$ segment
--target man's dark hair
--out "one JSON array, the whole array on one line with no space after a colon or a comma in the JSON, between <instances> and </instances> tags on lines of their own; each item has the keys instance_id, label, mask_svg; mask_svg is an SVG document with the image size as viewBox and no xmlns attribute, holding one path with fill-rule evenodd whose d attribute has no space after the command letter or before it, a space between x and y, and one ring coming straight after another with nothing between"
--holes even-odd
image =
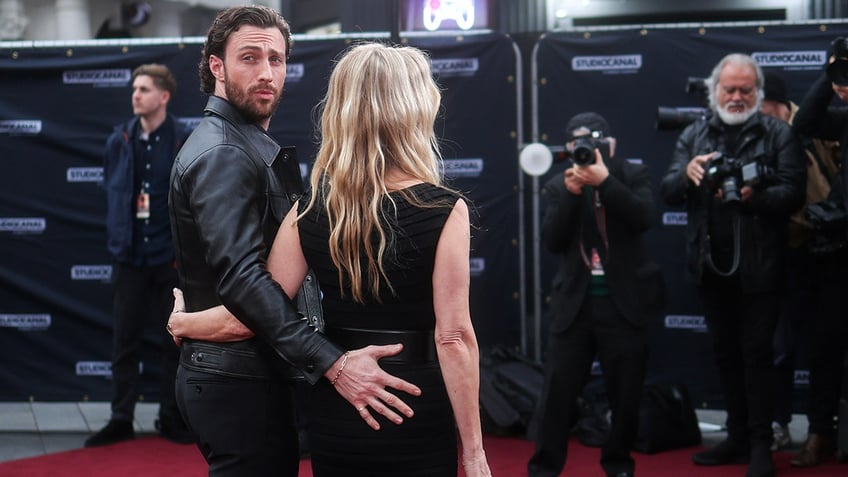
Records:
<instances>
[{"instance_id":1,"label":"man's dark hair","mask_svg":"<svg viewBox=\"0 0 848 477\"><path fill-rule=\"evenodd\" d=\"M206 41L201 54L201 60L199 66L199 71L201 90L208 95L214 94L215 84L215 79L209 67L209 58L211 54L223 60L226 44L232 33L239 30L240 26L247 25L262 28L270 28L274 27L280 30L285 41L286 47L286 59L289 59L291 43L291 33L289 24L281 15L271 8L263 6L252 5L234 7L221 11L208 30Z\"/></svg>"},{"instance_id":2,"label":"man's dark hair","mask_svg":"<svg viewBox=\"0 0 848 477\"><path fill-rule=\"evenodd\" d=\"M167 66L160 64L152 63L138 66L132 73L132 82L139 76L150 76L155 86L170 93L171 97L173 97L176 91L177 83L172 73Z\"/></svg>"}]
</instances>

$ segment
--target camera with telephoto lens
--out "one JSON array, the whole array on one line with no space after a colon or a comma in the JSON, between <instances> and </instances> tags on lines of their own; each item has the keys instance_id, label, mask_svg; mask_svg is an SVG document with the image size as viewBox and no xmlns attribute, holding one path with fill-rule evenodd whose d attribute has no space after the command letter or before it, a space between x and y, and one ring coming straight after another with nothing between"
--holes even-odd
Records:
<instances>
[{"instance_id":1,"label":"camera with telephoto lens","mask_svg":"<svg viewBox=\"0 0 848 477\"><path fill-rule=\"evenodd\" d=\"M658 106L657 109L655 128L659 130L679 130L700 119L703 119L709 116L710 112L708 108L701 106L680 106L676 107L668 106ZM704 104L706 104L708 93L706 83L704 78L696 77L687 77L685 90L687 94L699 96Z\"/></svg>"},{"instance_id":2,"label":"camera with telephoto lens","mask_svg":"<svg viewBox=\"0 0 848 477\"><path fill-rule=\"evenodd\" d=\"M835 60L827 66L827 75L832 82L840 86L848 86L848 40L844 37L838 37L831 42L830 49L830 56L834 56Z\"/></svg>"},{"instance_id":3,"label":"camera with telephoto lens","mask_svg":"<svg viewBox=\"0 0 848 477\"><path fill-rule=\"evenodd\" d=\"M602 157L605 161L609 159L610 146L608 140L602 137L600 132L594 131L587 135L575 138L573 147L570 151L566 150L576 165L583 166L594 164L596 160L594 150L599 149L601 153Z\"/></svg>"},{"instance_id":4,"label":"camera with telephoto lens","mask_svg":"<svg viewBox=\"0 0 848 477\"><path fill-rule=\"evenodd\" d=\"M767 166L756 161L746 162L727 156L719 152L705 164L704 182L714 191L721 191L722 202L726 204L733 204L741 201L741 188L745 186L753 186L767 180L773 175L773 171Z\"/></svg>"}]
</instances>

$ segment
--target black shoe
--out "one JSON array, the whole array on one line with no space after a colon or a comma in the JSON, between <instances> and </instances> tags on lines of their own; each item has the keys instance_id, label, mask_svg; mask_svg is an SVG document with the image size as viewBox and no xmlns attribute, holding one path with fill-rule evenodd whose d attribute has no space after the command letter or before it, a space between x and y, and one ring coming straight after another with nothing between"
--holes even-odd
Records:
<instances>
[{"instance_id":1,"label":"black shoe","mask_svg":"<svg viewBox=\"0 0 848 477\"><path fill-rule=\"evenodd\" d=\"M194 435L190 432L181 419L166 419L160 418L155 420L154 424L160 436L172 442L180 444L190 444L195 442Z\"/></svg>"},{"instance_id":2,"label":"black shoe","mask_svg":"<svg viewBox=\"0 0 848 477\"><path fill-rule=\"evenodd\" d=\"M774 477L775 471L770 445L766 443L755 443L751 446L750 459L750 463L745 477Z\"/></svg>"},{"instance_id":3,"label":"black shoe","mask_svg":"<svg viewBox=\"0 0 848 477\"><path fill-rule=\"evenodd\" d=\"M694 454L692 459L696 465L709 466L735 464L743 464L749 462L749 449L747 444L738 443L727 439L711 448Z\"/></svg>"},{"instance_id":4,"label":"black shoe","mask_svg":"<svg viewBox=\"0 0 848 477\"><path fill-rule=\"evenodd\" d=\"M634 473L632 472L628 472L624 471L626 472L621 472L614 474L608 474L608 477L634 477Z\"/></svg>"},{"instance_id":5,"label":"black shoe","mask_svg":"<svg viewBox=\"0 0 848 477\"><path fill-rule=\"evenodd\" d=\"M132 422L126 421L110 420L105 427L87 439L84 444L84 447L96 447L108 445L123 441L135 439L135 435Z\"/></svg>"}]
</instances>

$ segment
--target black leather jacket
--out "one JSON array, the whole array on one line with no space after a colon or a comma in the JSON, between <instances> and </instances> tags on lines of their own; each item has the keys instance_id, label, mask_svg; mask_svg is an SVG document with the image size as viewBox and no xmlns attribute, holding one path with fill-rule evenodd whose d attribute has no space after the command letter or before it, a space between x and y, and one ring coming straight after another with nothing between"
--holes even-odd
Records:
<instances>
[{"instance_id":1,"label":"black leather jacket","mask_svg":"<svg viewBox=\"0 0 848 477\"><path fill-rule=\"evenodd\" d=\"M773 171L769 180L754 186L754 193L750 200L741 203L738 209L740 233L738 277L742 292L776 291L782 282L788 219L791 214L802 207L805 197L806 169L804 156L797 138L787 123L757 112L742 125L735 150L724 151L725 157L732 157L744 163L758 162ZM695 156L721 150L726 126L714 115L689 125L681 134L677 142L670 166L661 183L661 195L668 205L686 205L688 213L686 239L689 271L697 283L701 283L709 244L706 239L711 219L711 211L720 211L723 206L715 195L715 190L703 181L698 188L686 176L686 166ZM714 239L712 245L731 247L729 243L717 244Z\"/></svg>"},{"instance_id":2,"label":"black leather jacket","mask_svg":"<svg viewBox=\"0 0 848 477\"><path fill-rule=\"evenodd\" d=\"M184 365L219 374L241 377L261 378L279 371L280 360L271 356L276 354L300 371L309 382L315 383L344 352L303 320L281 288L272 278L266 267L266 258L280 223L303 188L294 148L282 148L261 128L245 121L233 106L222 98L211 95L204 111L204 118L179 152L171 174L170 208L177 263L187 311L196 311L222 304L256 334L254 339L233 343L201 343L203 353L191 342L183 351L181 361ZM188 349L194 349L190 356L185 356Z\"/></svg>"}]
</instances>

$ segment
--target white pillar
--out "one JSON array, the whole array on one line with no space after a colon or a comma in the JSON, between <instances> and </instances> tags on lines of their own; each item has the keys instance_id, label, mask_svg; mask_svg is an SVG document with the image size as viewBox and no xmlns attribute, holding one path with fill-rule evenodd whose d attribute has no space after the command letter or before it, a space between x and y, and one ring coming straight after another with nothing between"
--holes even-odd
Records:
<instances>
[{"instance_id":1,"label":"white pillar","mask_svg":"<svg viewBox=\"0 0 848 477\"><path fill-rule=\"evenodd\" d=\"M92 33L90 23L90 14L88 6L88 0L55 0L57 31L57 40L68 40L91 39Z\"/></svg>"},{"instance_id":2,"label":"white pillar","mask_svg":"<svg viewBox=\"0 0 848 477\"><path fill-rule=\"evenodd\" d=\"M28 18L24 15L23 4L22 0L0 0L0 40L16 40L21 39L25 28L28 22Z\"/></svg>"},{"instance_id":3,"label":"white pillar","mask_svg":"<svg viewBox=\"0 0 848 477\"><path fill-rule=\"evenodd\" d=\"M163 1L152 5L153 9L150 20L144 28L145 36L164 37L179 37L183 36L182 31L181 13L188 8L188 4L167 1Z\"/></svg>"}]
</instances>

